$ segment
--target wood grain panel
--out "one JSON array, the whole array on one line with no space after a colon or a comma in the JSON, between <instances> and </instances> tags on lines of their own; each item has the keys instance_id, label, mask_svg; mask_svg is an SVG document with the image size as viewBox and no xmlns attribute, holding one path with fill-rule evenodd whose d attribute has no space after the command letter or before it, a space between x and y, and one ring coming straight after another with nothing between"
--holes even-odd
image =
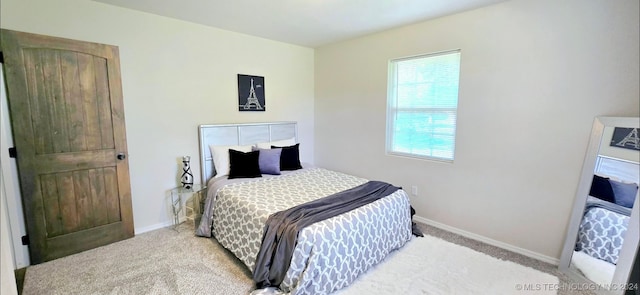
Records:
<instances>
[{"instance_id":1,"label":"wood grain panel","mask_svg":"<svg viewBox=\"0 0 640 295\"><path fill-rule=\"evenodd\" d=\"M103 225L108 223L107 208L106 204L105 187L105 183L103 169L92 169L88 171L91 191L92 217L92 226L96 226Z\"/></svg>"},{"instance_id":2,"label":"wood grain panel","mask_svg":"<svg viewBox=\"0 0 640 295\"><path fill-rule=\"evenodd\" d=\"M43 146L39 152L36 148L36 136L34 136L35 124L35 118L32 112L32 107L35 111L32 89L37 89L37 85L33 83L36 75L35 60L31 65L31 70L27 62L28 57L35 57L32 52L20 44L21 37L9 31L0 28L0 49L3 53L6 84L14 139L14 143L22 155L17 158L18 169L22 199L24 205L25 221L30 239L29 251L32 264L38 263L46 252L46 228L45 224L41 188L38 175L30 165L33 163L32 156L43 152ZM26 75L30 69L33 75Z\"/></svg>"},{"instance_id":3,"label":"wood grain panel","mask_svg":"<svg viewBox=\"0 0 640 295\"><path fill-rule=\"evenodd\" d=\"M51 173L95 168L107 166L116 166L116 154L114 150L96 150L98 151L80 152L58 154L40 155L36 157L37 162L33 165L45 173Z\"/></svg>"},{"instance_id":4,"label":"wood grain panel","mask_svg":"<svg viewBox=\"0 0 640 295\"><path fill-rule=\"evenodd\" d=\"M52 251L46 253L45 259L49 260L87 250L114 242L114 238L117 240L121 240L130 237L124 229L126 225L122 222L118 222L106 225L105 225L51 238L47 240L48 245Z\"/></svg>"},{"instance_id":5,"label":"wood grain panel","mask_svg":"<svg viewBox=\"0 0 640 295\"><path fill-rule=\"evenodd\" d=\"M73 172L74 187L76 198L77 219L78 223L78 229L86 229L91 227L92 223L92 216L91 191L89 177L87 170L82 170Z\"/></svg>"},{"instance_id":6,"label":"wood grain panel","mask_svg":"<svg viewBox=\"0 0 640 295\"><path fill-rule=\"evenodd\" d=\"M78 53L78 61L79 77L84 114L85 128L85 137L87 150L96 150L101 148L101 136L98 106L96 99L96 91L95 68L93 60L93 56L85 54Z\"/></svg>"},{"instance_id":7,"label":"wood grain panel","mask_svg":"<svg viewBox=\"0 0 640 295\"><path fill-rule=\"evenodd\" d=\"M59 53L57 50L41 50L46 92L46 101L49 110L48 115L52 133L53 153L61 153L70 151L69 144L69 140L66 116L66 104L63 93L63 89L61 75Z\"/></svg>"},{"instance_id":8,"label":"wood grain panel","mask_svg":"<svg viewBox=\"0 0 640 295\"><path fill-rule=\"evenodd\" d=\"M62 216L62 223L65 234L76 231L78 227L78 218L76 204L76 195L74 183L74 175L70 172L63 173L57 173L56 178L59 195L60 212Z\"/></svg>"},{"instance_id":9,"label":"wood grain panel","mask_svg":"<svg viewBox=\"0 0 640 295\"><path fill-rule=\"evenodd\" d=\"M87 151L85 135L84 110L79 79L77 52L63 51L60 54L60 63L63 87L64 95L67 108L68 132L70 148L71 151Z\"/></svg>"},{"instance_id":10,"label":"wood grain panel","mask_svg":"<svg viewBox=\"0 0 640 295\"><path fill-rule=\"evenodd\" d=\"M111 106L107 68L107 62L104 58L94 57L95 80L99 82L96 83L96 97L98 106L101 135L101 143L103 149L110 149L114 148L113 125L111 115Z\"/></svg>"},{"instance_id":11,"label":"wood grain panel","mask_svg":"<svg viewBox=\"0 0 640 295\"><path fill-rule=\"evenodd\" d=\"M58 195L56 176L52 174L40 175L41 189L43 193L43 201L47 234L49 236L56 236L61 234L64 232L61 218Z\"/></svg>"},{"instance_id":12,"label":"wood grain panel","mask_svg":"<svg viewBox=\"0 0 640 295\"><path fill-rule=\"evenodd\" d=\"M121 221L120 204L118 196L118 185L116 171L115 167L105 167L104 170L105 192L107 212L108 223L112 223L114 222Z\"/></svg>"},{"instance_id":13,"label":"wood grain panel","mask_svg":"<svg viewBox=\"0 0 640 295\"><path fill-rule=\"evenodd\" d=\"M36 154L46 154L54 152L53 145L51 125L49 121L50 115L49 113L50 109L47 100L45 80L42 63L42 55L40 50L24 50L25 56L25 60L27 63L27 83L29 86L29 95L31 112L31 116L34 126L34 137Z\"/></svg>"},{"instance_id":14,"label":"wood grain panel","mask_svg":"<svg viewBox=\"0 0 640 295\"><path fill-rule=\"evenodd\" d=\"M127 182L130 178L128 167L128 163L124 161L119 161L117 165L116 172L117 179L119 192L118 191L120 206L120 213L122 221L122 231L128 235L133 237L134 233L133 212L132 210L131 189L129 184L123 185L126 180ZM120 128L114 128L116 130Z\"/></svg>"},{"instance_id":15,"label":"wood grain panel","mask_svg":"<svg viewBox=\"0 0 640 295\"><path fill-rule=\"evenodd\" d=\"M120 80L121 74L119 60L119 52L117 47L112 46L110 47L105 47L105 51L108 51L107 55L112 57L107 59L109 86L111 97L111 105L113 125L113 133L116 151L126 153L127 146L122 86ZM121 161L117 161L116 168L118 183L122 224L122 230L132 237L134 235L133 216L131 201L131 190L129 182L130 177L127 159Z\"/></svg>"}]
</instances>

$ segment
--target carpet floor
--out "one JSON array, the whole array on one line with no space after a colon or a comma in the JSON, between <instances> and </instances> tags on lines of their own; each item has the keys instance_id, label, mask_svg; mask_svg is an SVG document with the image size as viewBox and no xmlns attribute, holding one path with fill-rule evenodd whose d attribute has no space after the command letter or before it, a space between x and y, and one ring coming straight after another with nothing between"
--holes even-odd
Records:
<instances>
[{"instance_id":1,"label":"carpet floor","mask_svg":"<svg viewBox=\"0 0 640 295\"><path fill-rule=\"evenodd\" d=\"M212 239L201 238L193 236L193 224L184 223L176 229L166 228L138 235L133 238L27 268L24 285L23 294L222 294L248 294L253 288L250 272L238 259ZM558 279L560 286L573 283L569 278L558 272L555 266L432 227L420 224L420 228L435 241L448 242L485 254L481 256L498 258L496 264L508 262L546 273L547 278ZM399 290L394 287L401 283L394 278L382 283L386 266L375 269L362 276L364 283L355 282L352 290L345 289L345 294L372 294L369 277L380 284L373 287L377 290ZM444 289L434 289L414 288L409 294L452 294ZM496 294L479 285L473 290L473 294ZM380 266L400 263L400 258L391 257L383 262ZM562 295L585 294L577 291L559 289L558 294ZM410 244L394 254L398 256L410 250ZM460 290L452 293L469 294L469 290ZM513 285L513 294L533 292L519 292ZM541 282L535 281L522 281L523 284ZM430 253L426 249L424 257ZM423 271L427 268L417 268Z\"/></svg>"},{"instance_id":2,"label":"carpet floor","mask_svg":"<svg viewBox=\"0 0 640 295\"><path fill-rule=\"evenodd\" d=\"M349 295L366 294L370 295L397 294L473 294L480 293L498 295L507 295L512 294L525 286L554 286L560 284L557 277L540 271L508 261L500 260L480 252L427 235L422 238L415 238L405 245L402 250L392 252L386 259L369 271L358 278L351 286L337 292L336 295ZM540 288L535 294L545 295L558 294L551 288Z\"/></svg>"}]
</instances>

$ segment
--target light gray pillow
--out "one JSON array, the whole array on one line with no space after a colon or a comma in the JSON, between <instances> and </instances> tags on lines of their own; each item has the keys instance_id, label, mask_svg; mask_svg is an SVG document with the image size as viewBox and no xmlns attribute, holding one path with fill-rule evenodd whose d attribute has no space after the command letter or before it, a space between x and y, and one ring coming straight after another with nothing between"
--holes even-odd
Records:
<instances>
[{"instance_id":1,"label":"light gray pillow","mask_svg":"<svg viewBox=\"0 0 640 295\"><path fill-rule=\"evenodd\" d=\"M261 174L279 175L281 174L280 167L280 159L282 150L281 148L269 149L264 149L253 147L252 150L255 151L259 151L259 166Z\"/></svg>"}]
</instances>

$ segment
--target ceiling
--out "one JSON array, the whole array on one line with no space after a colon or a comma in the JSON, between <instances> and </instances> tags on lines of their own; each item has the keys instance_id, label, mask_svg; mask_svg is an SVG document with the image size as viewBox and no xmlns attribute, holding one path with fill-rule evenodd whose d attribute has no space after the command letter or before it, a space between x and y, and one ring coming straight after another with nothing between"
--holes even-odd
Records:
<instances>
[{"instance_id":1,"label":"ceiling","mask_svg":"<svg viewBox=\"0 0 640 295\"><path fill-rule=\"evenodd\" d=\"M507 0L267 0L126 0L93 0L95 1L169 17L236 32L308 47L316 47L384 30L502 2Z\"/></svg>"}]
</instances>

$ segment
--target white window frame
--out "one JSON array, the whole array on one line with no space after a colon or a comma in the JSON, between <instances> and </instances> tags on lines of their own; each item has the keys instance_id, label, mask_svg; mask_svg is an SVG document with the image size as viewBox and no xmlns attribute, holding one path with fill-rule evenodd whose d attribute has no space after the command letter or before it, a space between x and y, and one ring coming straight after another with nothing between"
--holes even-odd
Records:
<instances>
[{"instance_id":1,"label":"white window frame","mask_svg":"<svg viewBox=\"0 0 640 295\"><path fill-rule=\"evenodd\" d=\"M458 95L458 101L455 108L426 108L422 107L408 108L400 108L396 107L397 97L397 68L396 66L399 62L445 55L452 54L460 54L458 67L461 62L461 49L446 51L420 55L395 59L389 61L388 70L388 84L386 129L386 154L390 155L430 160L453 163L455 156L455 146L457 130L457 121L459 101L459 92ZM454 128L453 137L453 144L451 152L451 159L443 157L407 152L402 152L393 150L393 146L395 119L398 112L412 112L410 111L422 113L432 113L446 111L455 112L456 119L452 127ZM460 86L460 80L458 77L458 90Z\"/></svg>"}]
</instances>

